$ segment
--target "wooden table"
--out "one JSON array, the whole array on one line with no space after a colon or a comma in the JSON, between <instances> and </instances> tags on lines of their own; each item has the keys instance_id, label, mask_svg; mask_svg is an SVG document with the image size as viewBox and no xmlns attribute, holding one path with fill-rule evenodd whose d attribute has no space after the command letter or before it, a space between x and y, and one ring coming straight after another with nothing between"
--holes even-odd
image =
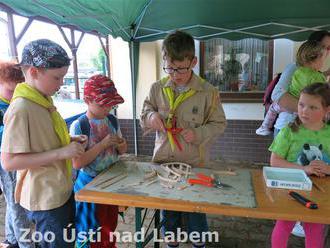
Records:
<instances>
[{"instance_id":1,"label":"wooden table","mask_svg":"<svg viewBox=\"0 0 330 248\"><path fill-rule=\"evenodd\" d=\"M76 194L76 200L88 202L126 206L134 207L137 209L142 208L161 209L191 212L199 212L209 214L216 214L230 216L258 218L261 219L277 219L321 223L326 224L330 224L330 180L327 178L312 178L312 180L322 187L322 191L314 186L312 192L304 191L299 191L302 195L318 203L320 209L314 210L308 209L291 198L288 194L288 190L282 189L270 189L266 187L262 174L262 170L251 170L254 190L257 204L257 208L247 208L216 204L200 203L178 200L165 199L145 196L122 194L107 192L101 192L86 190L84 189ZM137 229L141 228L141 224L137 223ZM137 247L141 247L137 243ZM138 216L136 218L142 218Z\"/></svg>"}]
</instances>

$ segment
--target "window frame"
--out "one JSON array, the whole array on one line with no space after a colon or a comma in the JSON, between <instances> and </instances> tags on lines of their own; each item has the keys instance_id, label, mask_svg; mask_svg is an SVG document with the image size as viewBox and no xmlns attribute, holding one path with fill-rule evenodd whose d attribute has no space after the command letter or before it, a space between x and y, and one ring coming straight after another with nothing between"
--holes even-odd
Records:
<instances>
[{"instance_id":1,"label":"window frame","mask_svg":"<svg viewBox=\"0 0 330 248\"><path fill-rule=\"evenodd\" d=\"M263 99L264 91L242 92L241 92L220 91L220 95L222 103L262 103ZM268 82L272 81L273 75L273 69L274 47L274 41L270 40L268 44L269 53L268 60ZM200 73L201 77L205 78L204 69L205 46L205 42L201 40L200 45Z\"/></svg>"}]
</instances>

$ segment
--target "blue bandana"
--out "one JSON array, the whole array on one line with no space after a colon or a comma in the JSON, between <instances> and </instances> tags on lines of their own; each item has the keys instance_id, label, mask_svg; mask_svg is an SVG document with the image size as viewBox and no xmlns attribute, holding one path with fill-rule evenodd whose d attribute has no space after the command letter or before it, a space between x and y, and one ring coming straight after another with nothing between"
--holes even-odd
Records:
<instances>
[{"instance_id":1,"label":"blue bandana","mask_svg":"<svg viewBox=\"0 0 330 248\"><path fill-rule=\"evenodd\" d=\"M70 65L70 59L67 54L65 50L58 44L47 39L41 39L30 42L26 45L23 50L22 55L22 59L19 65L28 65L33 66L39 68L59 68Z\"/></svg>"}]
</instances>

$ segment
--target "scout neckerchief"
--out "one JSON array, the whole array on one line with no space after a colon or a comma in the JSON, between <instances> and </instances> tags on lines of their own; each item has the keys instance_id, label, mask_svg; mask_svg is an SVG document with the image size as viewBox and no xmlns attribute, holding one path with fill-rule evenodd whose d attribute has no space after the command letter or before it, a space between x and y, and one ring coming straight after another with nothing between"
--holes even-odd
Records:
<instances>
[{"instance_id":1,"label":"scout neckerchief","mask_svg":"<svg viewBox=\"0 0 330 248\"><path fill-rule=\"evenodd\" d=\"M181 127L180 129L176 127L176 121L175 112L178 106L188 98L195 94L197 90L191 89L187 91L180 94L175 98L175 94L170 86L168 86L163 88L163 91L165 95L166 96L170 106L170 109L168 117L166 121L165 126L167 133L168 138L172 151L174 151L176 145L180 151L182 151L182 147L177 138L176 135L180 133L182 131Z\"/></svg>"},{"instance_id":2,"label":"scout neckerchief","mask_svg":"<svg viewBox=\"0 0 330 248\"><path fill-rule=\"evenodd\" d=\"M0 100L8 104L9 106L10 102L10 101L1 96L0 95Z\"/></svg>"},{"instance_id":3,"label":"scout neckerchief","mask_svg":"<svg viewBox=\"0 0 330 248\"><path fill-rule=\"evenodd\" d=\"M17 98L21 97L29 100L47 109L50 113L53 125L53 126L62 146L68 145L70 142L70 138L66 124L66 123L59 113L54 105L51 97L46 98L42 95L35 89L30 86L26 83L21 83L16 86L12 100L13 102ZM71 178L72 165L71 160L67 159L66 162L67 169L69 178Z\"/></svg>"}]
</instances>

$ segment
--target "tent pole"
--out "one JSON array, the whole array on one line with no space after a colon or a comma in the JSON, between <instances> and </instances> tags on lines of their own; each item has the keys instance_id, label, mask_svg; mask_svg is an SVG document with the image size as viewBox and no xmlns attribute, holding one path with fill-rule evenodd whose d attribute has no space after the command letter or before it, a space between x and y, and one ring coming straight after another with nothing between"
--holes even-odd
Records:
<instances>
[{"instance_id":1,"label":"tent pole","mask_svg":"<svg viewBox=\"0 0 330 248\"><path fill-rule=\"evenodd\" d=\"M72 28L70 28L70 32L71 40L70 42L68 38L66 35L61 26L57 25L58 28L63 38L69 47L71 51L72 55L73 69L74 75L75 89L75 93L76 99L80 99L79 84L78 66L77 59L77 51L81 42L83 38L85 33L83 32L82 32L78 41L78 43L76 43L74 29Z\"/></svg>"},{"instance_id":2,"label":"tent pole","mask_svg":"<svg viewBox=\"0 0 330 248\"><path fill-rule=\"evenodd\" d=\"M105 54L106 58L106 65L107 75L110 79L111 78L110 63L109 41L109 37L108 36L104 37L105 39L105 45L104 43L101 36L99 35L98 37L102 48Z\"/></svg>"},{"instance_id":3,"label":"tent pole","mask_svg":"<svg viewBox=\"0 0 330 248\"><path fill-rule=\"evenodd\" d=\"M130 40L132 41L129 41L130 57L131 73L132 91L132 98L133 116L133 122L134 140L134 153L136 157L138 155L137 138L137 129L136 110L136 91L135 64L135 59L134 55L135 51L134 41Z\"/></svg>"},{"instance_id":4,"label":"tent pole","mask_svg":"<svg viewBox=\"0 0 330 248\"><path fill-rule=\"evenodd\" d=\"M8 20L7 25L8 29L8 33L10 44L10 54L12 58L18 59L17 45L15 31L14 22L12 13L7 12L7 18Z\"/></svg>"},{"instance_id":5,"label":"tent pole","mask_svg":"<svg viewBox=\"0 0 330 248\"><path fill-rule=\"evenodd\" d=\"M108 73L108 77L111 77L112 76L110 62L110 54L109 50L110 52L109 36L106 36L106 46L105 46L107 51L106 62L107 69Z\"/></svg>"}]
</instances>

